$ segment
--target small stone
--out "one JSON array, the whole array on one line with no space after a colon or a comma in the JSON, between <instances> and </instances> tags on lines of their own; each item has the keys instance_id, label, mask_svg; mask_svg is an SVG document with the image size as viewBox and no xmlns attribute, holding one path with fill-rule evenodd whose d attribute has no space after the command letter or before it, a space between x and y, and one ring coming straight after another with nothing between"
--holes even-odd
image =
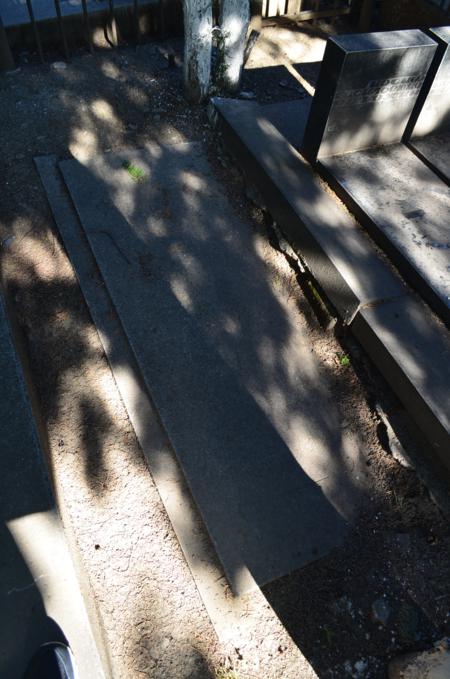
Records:
<instances>
[{"instance_id":1,"label":"small stone","mask_svg":"<svg viewBox=\"0 0 450 679\"><path fill-rule=\"evenodd\" d=\"M388 621L391 614L391 608L385 598L381 597L375 601L372 605L372 618L376 623L380 623L384 626L386 626Z\"/></svg>"},{"instance_id":2,"label":"small stone","mask_svg":"<svg viewBox=\"0 0 450 679\"><path fill-rule=\"evenodd\" d=\"M12 246L16 237L13 235L8 237L1 243L2 247L8 248Z\"/></svg>"},{"instance_id":3,"label":"small stone","mask_svg":"<svg viewBox=\"0 0 450 679\"><path fill-rule=\"evenodd\" d=\"M248 91L242 91L240 94L240 98L246 100L251 100L256 98L256 94L254 92Z\"/></svg>"},{"instance_id":4,"label":"small stone","mask_svg":"<svg viewBox=\"0 0 450 679\"><path fill-rule=\"evenodd\" d=\"M67 68L67 64L65 62L59 61L57 62L53 62L51 66L53 69L58 71L60 70L64 70Z\"/></svg>"},{"instance_id":5,"label":"small stone","mask_svg":"<svg viewBox=\"0 0 450 679\"><path fill-rule=\"evenodd\" d=\"M355 674L356 672L356 677L362 677L366 676L366 671L368 667L368 661L363 659L361 659L354 664Z\"/></svg>"}]
</instances>

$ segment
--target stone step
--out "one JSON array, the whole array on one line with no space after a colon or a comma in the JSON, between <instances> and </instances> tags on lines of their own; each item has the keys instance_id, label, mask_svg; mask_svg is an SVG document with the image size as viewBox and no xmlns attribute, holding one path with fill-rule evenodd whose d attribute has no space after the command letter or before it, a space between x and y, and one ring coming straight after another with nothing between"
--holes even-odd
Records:
<instances>
[{"instance_id":1,"label":"stone step","mask_svg":"<svg viewBox=\"0 0 450 679\"><path fill-rule=\"evenodd\" d=\"M402 284L366 234L329 193L307 163L265 116L264 107L232 100L214 100L226 146L234 155L247 178L264 198L267 208L303 258L328 299L334 306L344 322L347 322L430 443L430 452L448 471L450 467L450 339L447 329L422 302Z\"/></svg>"}]
</instances>

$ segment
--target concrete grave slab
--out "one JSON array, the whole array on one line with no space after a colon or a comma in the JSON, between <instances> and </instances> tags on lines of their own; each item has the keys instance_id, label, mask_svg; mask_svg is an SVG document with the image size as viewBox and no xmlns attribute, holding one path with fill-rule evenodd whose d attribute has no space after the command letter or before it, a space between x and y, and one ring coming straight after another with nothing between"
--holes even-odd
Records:
<instances>
[{"instance_id":1,"label":"concrete grave slab","mask_svg":"<svg viewBox=\"0 0 450 679\"><path fill-rule=\"evenodd\" d=\"M443 179L450 184L450 26L430 29L429 33L437 42L438 46L433 63L419 97L417 106L412 116L407 133L410 148L414 151Z\"/></svg>"},{"instance_id":2,"label":"concrete grave slab","mask_svg":"<svg viewBox=\"0 0 450 679\"><path fill-rule=\"evenodd\" d=\"M321 160L321 164L331 185L343 199L372 236L384 249L408 281L446 322L450 323L450 242L448 224L448 216L450 212L450 188L403 145L394 145Z\"/></svg>"},{"instance_id":3,"label":"concrete grave slab","mask_svg":"<svg viewBox=\"0 0 450 679\"><path fill-rule=\"evenodd\" d=\"M270 282L270 275L257 255L257 243L229 206L198 145L186 144L165 147L154 144L141 151L99 156L82 165L76 161L64 161L60 166L84 229L143 376L232 587L237 593L276 578L320 556L341 542L358 506L360 485L364 485L364 466L357 440L343 428L338 404L331 402L328 381L310 350L304 328L299 327L297 313ZM143 181L135 181L123 166L126 161L144 172Z\"/></svg>"},{"instance_id":4,"label":"concrete grave slab","mask_svg":"<svg viewBox=\"0 0 450 679\"><path fill-rule=\"evenodd\" d=\"M80 286L97 329L117 385L162 501L169 517L210 619L220 641L238 647L244 638L254 635L262 624L259 616L249 614L248 597L231 597L222 568L199 515L174 452L168 440L144 383L134 356L109 295L102 281L96 262L57 167L57 159L54 155L34 159L47 195L56 224L79 281ZM316 674L305 658L299 654L298 672L306 679L316 679Z\"/></svg>"},{"instance_id":5,"label":"concrete grave slab","mask_svg":"<svg viewBox=\"0 0 450 679\"><path fill-rule=\"evenodd\" d=\"M304 138L303 153L312 162L319 158L343 154L375 146L400 142L437 47L436 43L420 30L409 30L337 36L328 39L315 94Z\"/></svg>"}]
</instances>

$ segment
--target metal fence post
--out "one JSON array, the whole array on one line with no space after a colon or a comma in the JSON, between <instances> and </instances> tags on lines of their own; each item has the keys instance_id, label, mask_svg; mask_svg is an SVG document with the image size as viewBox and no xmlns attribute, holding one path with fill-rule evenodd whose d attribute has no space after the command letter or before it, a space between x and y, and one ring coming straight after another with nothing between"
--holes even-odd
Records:
<instances>
[{"instance_id":1,"label":"metal fence post","mask_svg":"<svg viewBox=\"0 0 450 679\"><path fill-rule=\"evenodd\" d=\"M15 65L9 45L8 39L1 18L0 19L0 71L7 71L15 69Z\"/></svg>"}]
</instances>

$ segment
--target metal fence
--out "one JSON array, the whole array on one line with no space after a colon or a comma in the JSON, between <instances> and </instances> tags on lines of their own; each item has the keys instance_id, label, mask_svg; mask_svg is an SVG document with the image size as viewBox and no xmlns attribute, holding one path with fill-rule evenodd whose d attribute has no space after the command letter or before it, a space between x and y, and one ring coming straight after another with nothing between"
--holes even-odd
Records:
<instances>
[{"instance_id":1,"label":"metal fence","mask_svg":"<svg viewBox=\"0 0 450 679\"><path fill-rule=\"evenodd\" d=\"M27 12L27 30L31 30L32 41L40 61L45 63L44 42L44 32L49 21L56 22L59 46L66 60L70 60L70 45L73 40L73 34L68 35L70 22L74 17L78 18L81 29L81 37L89 51L93 53L95 48L93 36L93 22L98 22L99 7L88 0L81 0L80 13L68 15L64 13L65 2L60 0L52 0L54 7L53 16L37 20L35 11L39 6L40 0L24 0L23 5ZM125 6L123 2L118 1L116 6L114 0L107 0L104 11L105 15L102 31L106 43L115 48L119 42L116 16L119 10L131 13L133 39L138 44L142 37L140 17L141 9L149 7L148 0L133 0ZM0 17L0 70L9 70L13 64L6 31L2 25ZM155 0L151 5L158 16L159 33L163 36L165 32L165 22L166 0Z\"/></svg>"}]
</instances>

